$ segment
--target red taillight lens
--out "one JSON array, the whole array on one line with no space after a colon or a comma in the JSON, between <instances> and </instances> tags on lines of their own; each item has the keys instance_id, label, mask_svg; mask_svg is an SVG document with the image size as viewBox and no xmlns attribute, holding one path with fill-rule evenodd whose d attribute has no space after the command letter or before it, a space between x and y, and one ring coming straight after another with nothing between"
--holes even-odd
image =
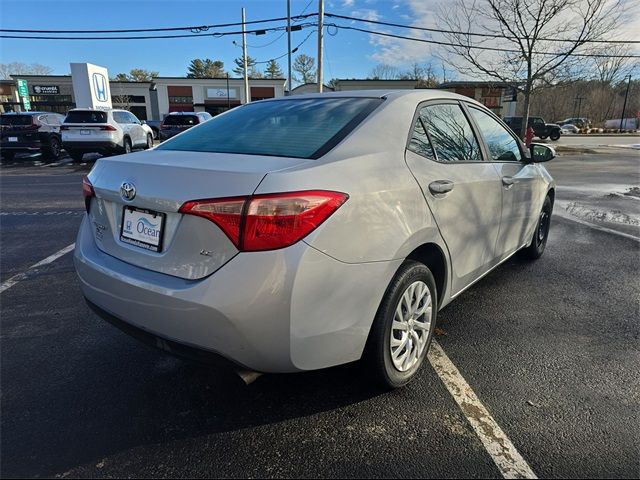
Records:
<instances>
[{"instance_id":1,"label":"red taillight lens","mask_svg":"<svg viewBox=\"0 0 640 480\"><path fill-rule=\"evenodd\" d=\"M107 125L103 126L99 126L100 130L111 131L115 131L117 130L114 126L110 125Z\"/></svg>"},{"instance_id":2,"label":"red taillight lens","mask_svg":"<svg viewBox=\"0 0 640 480\"><path fill-rule=\"evenodd\" d=\"M162 129L169 129L170 127L170 126L163 124L161 124L160 127Z\"/></svg>"},{"instance_id":3,"label":"red taillight lens","mask_svg":"<svg viewBox=\"0 0 640 480\"><path fill-rule=\"evenodd\" d=\"M180 209L181 213L201 216L214 222L224 231L238 249L242 251L255 251L279 249L292 245L308 235L331 215L348 199L348 195L338 192L316 190L309 191L260 195L248 197L195 201L185 203Z\"/></svg>"},{"instance_id":4,"label":"red taillight lens","mask_svg":"<svg viewBox=\"0 0 640 480\"><path fill-rule=\"evenodd\" d=\"M87 176L84 176L82 182L82 187L86 210L88 214L89 213L91 201L92 198L95 197L95 192L93 186L89 180Z\"/></svg>"},{"instance_id":5,"label":"red taillight lens","mask_svg":"<svg viewBox=\"0 0 640 480\"><path fill-rule=\"evenodd\" d=\"M64 126L64 125L60 127L61 132L62 131L66 131L71 129L70 128L69 126Z\"/></svg>"},{"instance_id":6,"label":"red taillight lens","mask_svg":"<svg viewBox=\"0 0 640 480\"><path fill-rule=\"evenodd\" d=\"M203 217L217 224L224 232L238 249L240 244L240 235L241 223L243 208L246 200L245 196L226 199L191 201L186 203L179 209L180 213L194 215Z\"/></svg>"},{"instance_id":7,"label":"red taillight lens","mask_svg":"<svg viewBox=\"0 0 640 480\"><path fill-rule=\"evenodd\" d=\"M306 191L300 192L265 195L259 195L252 198L247 209L243 240L243 249L249 251L268 250L282 248L293 244L305 237L322 223L346 201L348 196L344 193L324 191Z\"/></svg>"}]
</instances>

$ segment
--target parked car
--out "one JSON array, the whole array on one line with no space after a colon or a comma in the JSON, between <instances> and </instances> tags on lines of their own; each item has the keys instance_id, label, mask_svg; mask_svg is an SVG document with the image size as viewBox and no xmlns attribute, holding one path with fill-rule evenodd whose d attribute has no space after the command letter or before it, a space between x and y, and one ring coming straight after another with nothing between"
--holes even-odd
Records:
<instances>
[{"instance_id":1,"label":"parked car","mask_svg":"<svg viewBox=\"0 0 640 480\"><path fill-rule=\"evenodd\" d=\"M546 123L542 117L529 117L528 122L528 126L532 127L536 136L542 139L550 138L551 140L556 141L561 137L561 129L559 125ZM515 133L519 135L521 131L522 121L522 117L505 117L504 121Z\"/></svg>"},{"instance_id":2,"label":"parked car","mask_svg":"<svg viewBox=\"0 0 640 480\"><path fill-rule=\"evenodd\" d=\"M87 209L76 242L74 259L84 297L99 315L129 333L172 354L201 361L220 355L247 368L263 372L289 372L319 369L362 359L373 378L390 388L406 384L420 368L434 334L436 313L478 280L519 251L525 258L538 259L546 248L556 184L541 163L554 157L552 148L535 143L528 150L513 132L482 104L463 96L436 90L405 91L355 91L286 97L247 104L195 127L149 151L99 160L82 185Z\"/></svg>"},{"instance_id":3,"label":"parked car","mask_svg":"<svg viewBox=\"0 0 640 480\"><path fill-rule=\"evenodd\" d=\"M210 120L212 117L208 112L172 112L165 117L160 126L160 140L166 140L192 127Z\"/></svg>"},{"instance_id":4,"label":"parked car","mask_svg":"<svg viewBox=\"0 0 640 480\"><path fill-rule=\"evenodd\" d=\"M591 122L588 118L582 117L571 117L556 123L561 126L568 125L568 124L573 125L580 129L583 128L588 128L591 126Z\"/></svg>"},{"instance_id":5,"label":"parked car","mask_svg":"<svg viewBox=\"0 0 640 480\"><path fill-rule=\"evenodd\" d=\"M159 139L160 137L160 127L162 122L159 120L148 120L142 122L145 123L152 129L154 139Z\"/></svg>"},{"instance_id":6,"label":"parked car","mask_svg":"<svg viewBox=\"0 0 640 480\"><path fill-rule=\"evenodd\" d=\"M142 122L131 112L124 110L116 110L73 109L69 111L61 128L63 146L75 161L80 161L85 153L96 152L106 156L122 153L129 153L135 148L149 149L153 147L153 133L150 127Z\"/></svg>"},{"instance_id":7,"label":"parked car","mask_svg":"<svg viewBox=\"0 0 640 480\"><path fill-rule=\"evenodd\" d=\"M580 130L577 126L570 124L565 124L561 126L561 130L562 134L576 134L580 132Z\"/></svg>"},{"instance_id":8,"label":"parked car","mask_svg":"<svg viewBox=\"0 0 640 480\"><path fill-rule=\"evenodd\" d=\"M50 112L25 112L23 113L3 113L0 117L0 151L3 159L12 160L17 153L41 153L46 159L56 160L60 157L62 146L60 134L60 127L64 119L63 115Z\"/></svg>"}]
</instances>

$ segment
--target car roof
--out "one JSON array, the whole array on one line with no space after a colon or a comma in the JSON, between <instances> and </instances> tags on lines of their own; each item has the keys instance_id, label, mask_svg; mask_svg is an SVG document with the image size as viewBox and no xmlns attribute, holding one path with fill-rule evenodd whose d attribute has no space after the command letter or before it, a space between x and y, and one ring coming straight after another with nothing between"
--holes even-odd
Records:
<instances>
[{"instance_id":1,"label":"car roof","mask_svg":"<svg viewBox=\"0 0 640 480\"><path fill-rule=\"evenodd\" d=\"M419 102L431 100L442 99L462 100L482 106L482 104L469 97L444 90L428 88L419 89L401 89L355 90L338 91L319 93L304 94L261 100L261 102L272 101L278 101L302 99L325 98L383 98L391 100L403 98L412 98Z\"/></svg>"},{"instance_id":2,"label":"car roof","mask_svg":"<svg viewBox=\"0 0 640 480\"><path fill-rule=\"evenodd\" d=\"M26 115L33 115L50 114L54 114L58 112L33 111L28 111L30 112L5 112L0 115L6 116L5 115L9 116Z\"/></svg>"},{"instance_id":3,"label":"car roof","mask_svg":"<svg viewBox=\"0 0 640 480\"><path fill-rule=\"evenodd\" d=\"M206 112L171 112L167 115L195 115L199 113L208 113Z\"/></svg>"}]
</instances>

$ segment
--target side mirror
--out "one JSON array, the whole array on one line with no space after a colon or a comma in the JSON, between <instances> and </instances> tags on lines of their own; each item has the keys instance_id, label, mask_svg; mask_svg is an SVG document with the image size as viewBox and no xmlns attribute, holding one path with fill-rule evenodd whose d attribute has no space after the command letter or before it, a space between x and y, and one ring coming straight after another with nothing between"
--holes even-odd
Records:
<instances>
[{"instance_id":1,"label":"side mirror","mask_svg":"<svg viewBox=\"0 0 640 480\"><path fill-rule=\"evenodd\" d=\"M142 125L146 125L147 124L146 120L142 120L141 123Z\"/></svg>"},{"instance_id":2,"label":"side mirror","mask_svg":"<svg viewBox=\"0 0 640 480\"><path fill-rule=\"evenodd\" d=\"M555 150L547 145L543 144L536 143L532 143L529 148L531 153L531 162L536 163L546 162L555 158L556 154Z\"/></svg>"}]
</instances>

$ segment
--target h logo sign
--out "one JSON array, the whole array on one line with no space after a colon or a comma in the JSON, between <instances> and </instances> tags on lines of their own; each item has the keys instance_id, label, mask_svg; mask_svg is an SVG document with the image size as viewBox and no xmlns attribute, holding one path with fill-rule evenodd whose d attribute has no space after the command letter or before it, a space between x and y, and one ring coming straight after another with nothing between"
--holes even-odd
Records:
<instances>
[{"instance_id":1,"label":"h logo sign","mask_svg":"<svg viewBox=\"0 0 640 480\"><path fill-rule=\"evenodd\" d=\"M104 75L97 73L93 73L93 79L94 93L97 100L101 102L105 102L108 100L107 95L107 81Z\"/></svg>"}]
</instances>

